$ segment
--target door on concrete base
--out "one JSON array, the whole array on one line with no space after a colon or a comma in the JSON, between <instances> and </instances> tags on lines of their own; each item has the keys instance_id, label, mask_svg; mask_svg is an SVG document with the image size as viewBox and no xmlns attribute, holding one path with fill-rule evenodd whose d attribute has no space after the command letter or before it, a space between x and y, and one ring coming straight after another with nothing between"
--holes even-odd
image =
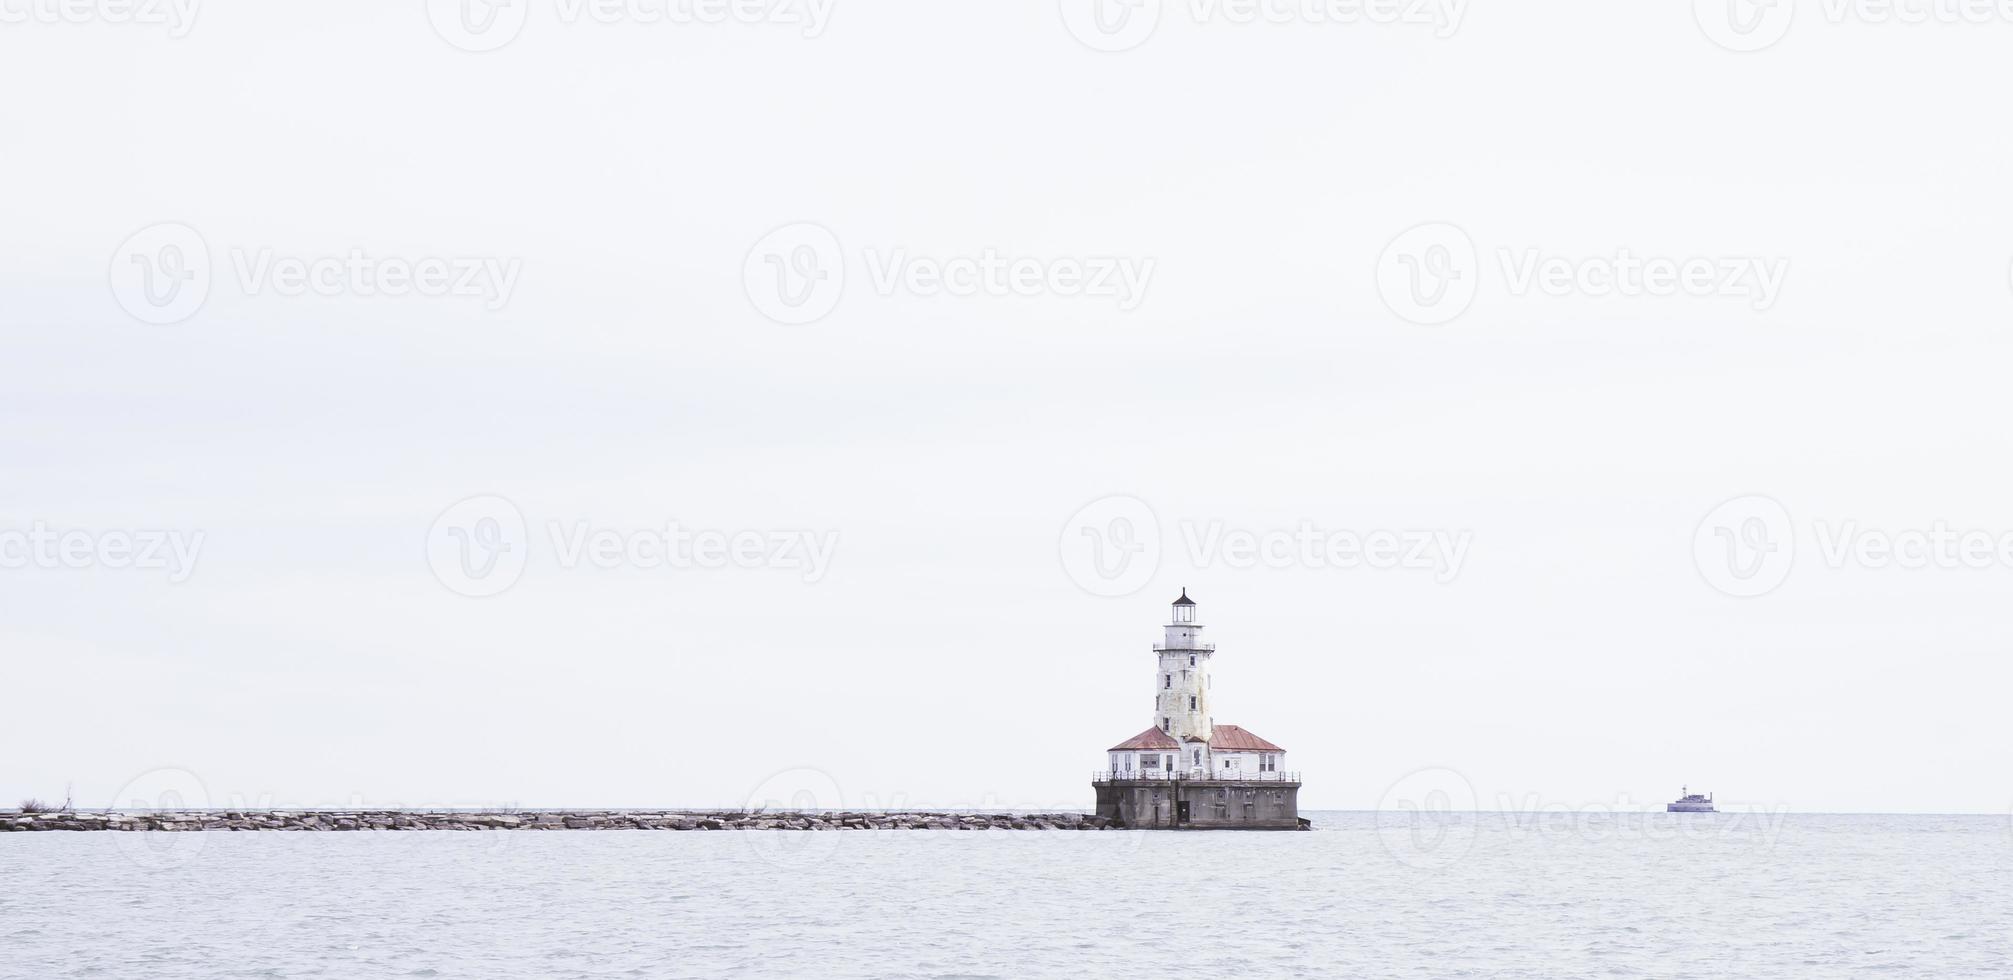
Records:
<instances>
[{"instance_id":1,"label":"door on concrete base","mask_svg":"<svg viewBox=\"0 0 2013 980\"><path fill-rule=\"evenodd\" d=\"M1186 824L1190 820L1189 802L1184 800L1176 802L1175 820L1176 824Z\"/></svg>"}]
</instances>

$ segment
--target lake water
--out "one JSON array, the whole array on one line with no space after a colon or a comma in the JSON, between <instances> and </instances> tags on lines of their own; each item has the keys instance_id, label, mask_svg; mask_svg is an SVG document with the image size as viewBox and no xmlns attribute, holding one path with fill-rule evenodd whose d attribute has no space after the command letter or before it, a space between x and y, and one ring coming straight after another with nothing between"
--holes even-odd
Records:
<instances>
[{"instance_id":1,"label":"lake water","mask_svg":"<svg viewBox=\"0 0 2013 980\"><path fill-rule=\"evenodd\" d=\"M1255 976L1500 977L2006 977L2013 974L2013 831L2005 817L1634 815L1581 819L1485 814L1413 825L1367 813L1313 813L1316 833L1028 832L593 832L204 834L0 833L0 976L11 978L428 977L1246 977Z\"/></svg>"}]
</instances>

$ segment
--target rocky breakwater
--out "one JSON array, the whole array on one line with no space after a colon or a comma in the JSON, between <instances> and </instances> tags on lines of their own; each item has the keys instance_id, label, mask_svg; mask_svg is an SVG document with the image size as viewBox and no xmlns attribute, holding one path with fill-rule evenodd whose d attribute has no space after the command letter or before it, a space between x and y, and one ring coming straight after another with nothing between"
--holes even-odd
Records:
<instances>
[{"instance_id":1,"label":"rocky breakwater","mask_svg":"<svg viewBox=\"0 0 2013 980\"><path fill-rule=\"evenodd\" d=\"M630 810L475 812L394 810L207 810L203 811L61 812L28 813L0 811L0 833L27 831L293 831L694 830L1115 830L1116 822L1081 813L981 813L957 811L852 812L702 811L646 811Z\"/></svg>"}]
</instances>

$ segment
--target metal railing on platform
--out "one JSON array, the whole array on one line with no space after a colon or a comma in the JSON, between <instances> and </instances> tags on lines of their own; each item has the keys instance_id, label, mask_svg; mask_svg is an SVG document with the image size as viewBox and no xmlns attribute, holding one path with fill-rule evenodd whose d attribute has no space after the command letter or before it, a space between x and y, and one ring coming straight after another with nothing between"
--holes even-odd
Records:
<instances>
[{"instance_id":1,"label":"metal railing on platform","mask_svg":"<svg viewBox=\"0 0 2013 980\"><path fill-rule=\"evenodd\" d=\"M1199 768L1168 770L1152 769L1093 772L1092 783L1145 780L1150 781L1203 780L1261 782L1300 782L1300 774L1296 771L1254 771L1230 769L1212 771Z\"/></svg>"}]
</instances>

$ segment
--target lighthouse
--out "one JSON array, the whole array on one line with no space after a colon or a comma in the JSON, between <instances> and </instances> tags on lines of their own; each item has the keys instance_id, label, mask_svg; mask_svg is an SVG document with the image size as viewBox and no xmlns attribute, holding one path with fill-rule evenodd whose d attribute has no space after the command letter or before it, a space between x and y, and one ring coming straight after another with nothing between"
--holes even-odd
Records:
<instances>
[{"instance_id":1,"label":"lighthouse","mask_svg":"<svg viewBox=\"0 0 2013 980\"><path fill-rule=\"evenodd\" d=\"M1204 639L1198 604L1183 590L1173 604L1160 642L1155 645L1154 708L1151 727L1107 750L1107 767L1092 777L1099 814L1129 826L1177 829L1298 829L1297 803L1298 775L1285 767L1285 749L1239 726L1213 722L1210 667L1216 648Z\"/></svg>"},{"instance_id":2,"label":"lighthouse","mask_svg":"<svg viewBox=\"0 0 2013 980\"><path fill-rule=\"evenodd\" d=\"M1203 627L1196 619L1197 604L1187 596L1185 588L1172 606L1171 621L1165 625L1163 642L1154 648L1158 661L1159 682L1156 700L1156 710L1161 730L1178 741L1192 738L1206 744L1210 736L1208 669L1214 647L1200 639Z\"/></svg>"}]
</instances>

